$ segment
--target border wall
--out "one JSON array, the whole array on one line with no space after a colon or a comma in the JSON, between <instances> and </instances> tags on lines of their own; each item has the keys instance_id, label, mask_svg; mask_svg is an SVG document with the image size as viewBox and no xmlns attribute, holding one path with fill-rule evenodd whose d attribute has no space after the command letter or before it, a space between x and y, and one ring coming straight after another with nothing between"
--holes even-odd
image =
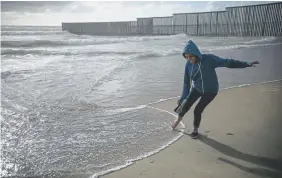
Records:
<instances>
[{"instance_id":1,"label":"border wall","mask_svg":"<svg viewBox=\"0 0 282 178\"><path fill-rule=\"evenodd\" d=\"M273 3L256 5L232 7L227 7L225 11L218 11L194 13L183 13L173 14L173 16L161 17L155 17L139 18L135 21L115 22L100 22L62 23L62 30L77 34L100 35L170 35L184 33L191 36L282 36L282 2Z\"/></svg>"},{"instance_id":2,"label":"border wall","mask_svg":"<svg viewBox=\"0 0 282 178\"><path fill-rule=\"evenodd\" d=\"M62 23L62 30L64 31L68 31L71 33L79 34L94 35L133 35L137 33L137 22L135 21L128 21L124 22L100 22L72 23Z\"/></svg>"},{"instance_id":3,"label":"border wall","mask_svg":"<svg viewBox=\"0 0 282 178\"><path fill-rule=\"evenodd\" d=\"M169 16L167 17L153 17L153 27L152 25L153 31L153 35L169 35L173 34L173 16Z\"/></svg>"}]
</instances>

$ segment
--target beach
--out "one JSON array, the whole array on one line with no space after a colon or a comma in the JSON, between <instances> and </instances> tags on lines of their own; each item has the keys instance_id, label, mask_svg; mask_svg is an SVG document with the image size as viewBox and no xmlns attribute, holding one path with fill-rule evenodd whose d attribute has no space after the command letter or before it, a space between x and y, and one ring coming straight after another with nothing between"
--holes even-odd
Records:
<instances>
[{"instance_id":1,"label":"beach","mask_svg":"<svg viewBox=\"0 0 282 178\"><path fill-rule=\"evenodd\" d=\"M220 91L215 100L208 106L203 114L200 130L201 136L195 140L190 138L189 133L191 131L193 119L193 106L183 119L186 126L184 130L183 135L180 139L162 151L148 158L136 162L127 168L102 176L104 178L130 178L134 177L151 178L155 177L170 178L182 178L191 177L195 178L214 177L218 178L233 177L253 178L258 177L263 177L278 178L282 176L282 141L281 129L282 121L281 117L282 93L282 81L251 85ZM176 98L152 105L153 107L172 112L176 104Z\"/></svg>"},{"instance_id":2,"label":"beach","mask_svg":"<svg viewBox=\"0 0 282 178\"><path fill-rule=\"evenodd\" d=\"M177 141L172 147L180 143L179 138L184 139L180 132L172 132L170 126L174 118L174 113L170 113L176 106L176 101L169 98L177 99L181 93L183 82L184 67L186 61L181 54L188 40L193 40L198 46L202 53L210 53L223 58L229 58L248 62L255 61L261 62L257 67L238 69L216 68L220 89L282 79L282 59L282 37L199 37L182 34L167 36L136 36L120 37L76 35L61 31L61 27L41 26L2 26L1 57L1 134L2 168L1 177L42 177L49 175L56 177L74 177L87 178L116 170L128 166L165 148ZM219 114L213 114L203 121L202 131L209 131L209 137L220 131L230 132L229 120L215 121L233 110L226 108ZM214 104L203 114L212 113L217 113L219 109L226 105L234 106L233 96L237 100L237 96L231 88L230 101L224 97L218 96ZM192 119L185 119L186 125L189 129ZM216 104L222 97L225 104ZM261 132L258 140L262 139L265 133ZM252 107L245 113L252 113ZM240 134L235 134L227 138L232 138ZM220 128L209 128L213 125ZM241 99L236 106L241 105ZM162 110L153 107L164 108ZM235 129L236 124L231 127Z\"/></svg>"}]
</instances>

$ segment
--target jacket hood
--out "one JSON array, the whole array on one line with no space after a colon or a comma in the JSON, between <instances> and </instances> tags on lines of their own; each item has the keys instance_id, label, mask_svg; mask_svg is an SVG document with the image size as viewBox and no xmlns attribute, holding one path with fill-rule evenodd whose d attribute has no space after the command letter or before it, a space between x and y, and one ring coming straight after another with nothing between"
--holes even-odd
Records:
<instances>
[{"instance_id":1,"label":"jacket hood","mask_svg":"<svg viewBox=\"0 0 282 178\"><path fill-rule=\"evenodd\" d=\"M201 60L202 59L202 55L199 50L196 44L191 40L189 40L185 47L183 51L183 56L184 58L184 54L192 54L196 56Z\"/></svg>"}]
</instances>

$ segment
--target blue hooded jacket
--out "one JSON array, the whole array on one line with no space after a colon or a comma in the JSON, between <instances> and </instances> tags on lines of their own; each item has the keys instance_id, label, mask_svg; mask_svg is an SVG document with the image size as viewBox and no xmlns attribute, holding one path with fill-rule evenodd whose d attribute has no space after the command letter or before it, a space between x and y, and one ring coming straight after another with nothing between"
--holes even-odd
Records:
<instances>
[{"instance_id":1,"label":"blue hooded jacket","mask_svg":"<svg viewBox=\"0 0 282 178\"><path fill-rule=\"evenodd\" d=\"M198 48L194 42L190 40L186 45L183 51L183 58L185 54L192 54L197 56L197 63L193 64L187 60L186 64L185 69L183 89L181 97L180 102L188 96L189 92L193 89L195 89L201 93L211 92L212 93L217 93L219 89L218 78L215 70L217 67L238 68L244 68L252 66L249 63L237 60L231 59L227 59L221 58L212 54L201 54Z\"/></svg>"}]
</instances>

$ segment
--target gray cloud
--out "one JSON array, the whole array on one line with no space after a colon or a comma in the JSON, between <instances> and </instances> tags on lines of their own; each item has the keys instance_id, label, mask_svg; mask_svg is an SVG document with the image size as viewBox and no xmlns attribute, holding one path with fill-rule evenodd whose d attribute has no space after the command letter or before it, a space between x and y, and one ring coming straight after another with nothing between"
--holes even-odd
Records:
<instances>
[{"instance_id":1,"label":"gray cloud","mask_svg":"<svg viewBox=\"0 0 282 178\"><path fill-rule=\"evenodd\" d=\"M73 3L69 1L1 1L1 12L7 12L11 11L18 12L35 12L46 11L44 10L49 9L52 11L59 11L63 6Z\"/></svg>"},{"instance_id":2,"label":"gray cloud","mask_svg":"<svg viewBox=\"0 0 282 178\"><path fill-rule=\"evenodd\" d=\"M183 1L179 2L155 1L148 2L142 1L133 2L117 1L112 2L106 1L28 1L21 2L11 1L13 2L5 1L1 1L1 15L2 25L61 25L62 22L109 21L118 21L135 20L139 17L169 16L170 16L174 13L184 13L195 12L212 11L223 10L227 7L245 5L261 4L270 3L270 1L216 1Z\"/></svg>"}]
</instances>

